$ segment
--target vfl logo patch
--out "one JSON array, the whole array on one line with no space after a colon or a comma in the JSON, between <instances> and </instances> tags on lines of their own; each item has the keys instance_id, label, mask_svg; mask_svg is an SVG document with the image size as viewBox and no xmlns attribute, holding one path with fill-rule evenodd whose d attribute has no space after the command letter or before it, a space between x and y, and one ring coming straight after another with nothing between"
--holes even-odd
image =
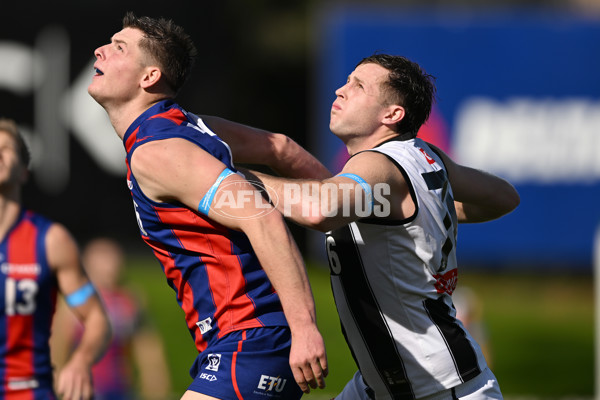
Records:
<instances>
[{"instance_id":1,"label":"vfl logo patch","mask_svg":"<svg viewBox=\"0 0 600 400\"><path fill-rule=\"evenodd\" d=\"M209 354L207 358L208 364L205 368L205 369L213 371L218 371L220 363L221 358L221 354Z\"/></svg>"},{"instance_id":2,"label":"vfl logo patch","mask_svg":"<svg viewBox=\"0 0 600 400\"><path fill-rule=\"evenodd\" d=\"M209 317L205 319L196 323L196 324L200 330L201 334L204 334L212 329L212 319Z\"/></svg>"}]
</instances>

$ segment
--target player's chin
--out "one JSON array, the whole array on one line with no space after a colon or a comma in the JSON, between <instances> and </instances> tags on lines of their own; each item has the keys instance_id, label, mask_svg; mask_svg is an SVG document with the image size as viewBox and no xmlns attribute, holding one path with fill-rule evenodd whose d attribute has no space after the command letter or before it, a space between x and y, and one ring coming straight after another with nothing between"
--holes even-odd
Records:
<instances>
[{"instance_id":1,"label":"player's chin","mask_svg":"<svg viewBox=\"0 0 600 400\"><path fill-rule=\"evenodd\" d=\"M94 100L100 104L102 104L102 98L103 98L98 87L92 82L88 87L87 92L88 90L88 93Z\"/></svg>"}]
</instances>

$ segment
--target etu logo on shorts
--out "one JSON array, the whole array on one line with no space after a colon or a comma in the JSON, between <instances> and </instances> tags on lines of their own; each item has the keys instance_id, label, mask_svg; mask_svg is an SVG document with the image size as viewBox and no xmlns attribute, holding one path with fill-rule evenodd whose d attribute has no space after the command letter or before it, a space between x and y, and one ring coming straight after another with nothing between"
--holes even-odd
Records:
<instances>
[{"instance_id":1,"label":"etu logo on shorts","mask_svg":"<svg viewBox=\"0 0 600 400\"><path fill-rule=\"evenodd\" d=\"M207 358L208 364L205 368L205 369L213 371L218 371L220 363L221 358L221 354L214 354L210 353L212 354L208 354Z\"/></svg>"},{"instance_id":2,"label":"etu logo on shorts","mask_svg":"<svg viewBox=\"0 0 600 400\"><path fill-rule=\"evenodd\" d=\"M267 391L267 392L275 390L276 392L280 392L283 390L287 380L279 377L273 377L265 375L261 375L261 377L257 388L263 390Z\"/></svg>"}]
</instances>

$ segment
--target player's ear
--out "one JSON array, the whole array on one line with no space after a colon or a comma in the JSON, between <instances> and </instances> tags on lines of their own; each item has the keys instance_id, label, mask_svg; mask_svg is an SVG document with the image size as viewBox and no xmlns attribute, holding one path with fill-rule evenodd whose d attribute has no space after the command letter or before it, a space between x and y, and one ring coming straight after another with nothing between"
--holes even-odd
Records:
<instances>
[{"instance_id":1,"label":"player's ear","mask_svg":"<svg viewBox=\"0 0 600 400\"><path fill-rule=\"evenodd\" d=\"M387 125L395 125L403 119L405 115L405 110L403 106L397 105L391 105L386 108L383 118L383 123Z\"/></svg>"},{"instance_id":2,"label":"player's ear","mask_svg":"<svg viewBox=\"0 0 600 400\"><path fill-rule=\"evenodd\" d=\"M145 70L141 82L141 87L145 89L157 84L161 78L162 74L159 68L155 66L149 66L145 68Z\"/></svg>"}]
</instances>

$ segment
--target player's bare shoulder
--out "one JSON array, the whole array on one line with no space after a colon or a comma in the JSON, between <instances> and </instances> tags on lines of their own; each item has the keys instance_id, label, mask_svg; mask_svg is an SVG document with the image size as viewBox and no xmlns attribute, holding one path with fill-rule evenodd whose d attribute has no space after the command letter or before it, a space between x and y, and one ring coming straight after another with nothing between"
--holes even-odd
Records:
<instances>
[{"instance_id":1,"label":"player's bare shoulder","mask_svg":"<svg viewBox=\"0 0 600 400\"><path fill-rule=\"evenodd\" d=\"M47 232L45 239L47 260L51 270L55 272L63 268L79 263L79 250L76 242L72 235L64 225L56 222L52 223Z\"/></svg>"}]
</instances>

